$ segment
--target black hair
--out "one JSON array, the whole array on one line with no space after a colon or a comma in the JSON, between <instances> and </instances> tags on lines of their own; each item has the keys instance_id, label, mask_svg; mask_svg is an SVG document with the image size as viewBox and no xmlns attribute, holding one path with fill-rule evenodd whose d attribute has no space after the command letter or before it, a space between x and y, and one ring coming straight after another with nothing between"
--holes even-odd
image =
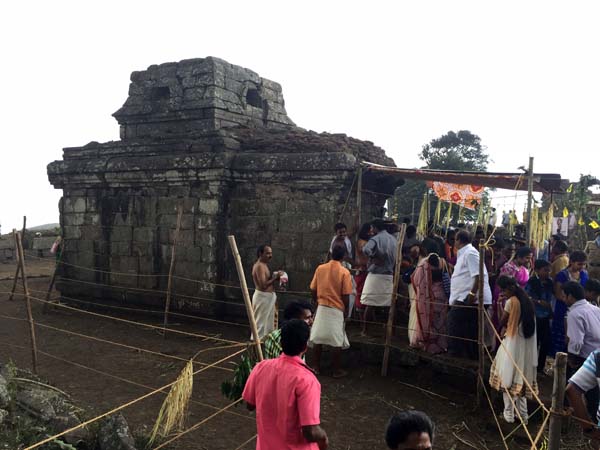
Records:
<instances>
[{"instance_id":1,"label":"black hair","mask_svg":"<svg viewBox=\"0 0 600 450\"><path fill-rule=\"evenodd\" d=\"M533 252L531 248L526 246L522 247L520 247L515 253L515 258L522 258L527 256L533 254Z\"/></svg>"},{"instance_id":2,"label":"black hair","mask_svg":"<svg viewBox=\"0 0 600 450\"><path fill-rule=\"evenodd\" d=\"M543 268L551 266L551 264L549 261L542 259L537 259L534 264L534 269L537 270L543 269Z\"/></svg>"},{"instance_id":3,"label":"black hair","mask_svg":"<svg viewBox=\"0 0 600 450\"><path fill-rule=\"evenodd\" d=\"M386 229L386 227L385 222L381 219L374 219L371 224L373 228L377 229L378 231L382 231Z\"/></svg>"},{"instance_id":4,"label":"black hair","mask_svg":"<svg viewBox=\"0 0 600 450\"><path fill-rule=\"evenodd\" d=\"M586 283L584 289L586 291L595 292L593 293L600 294L600 280L592 278L590 278Z\"/></svg>"},{"instance_id":5,"label":"black hair","mask_svg":"<svg viewBox=\"0 0 600 450\"><path fill-rule=\"evenodd\" d=\"M259 246L258 245L257 252L257 257L260 257L264 252L266 247L270 247L269 246L268 244L263 244Z\"/></svg>"},{"instance_id":6,"label":"black hair","mask_svg":"<svg viewBox=\"0 0 600 450\"><path fill-rule=\"evenodd\" d=\"M417 232L417 230L416 226L412 225L408 225L406 229L406 236L407 238L411 238L415 236Z\"/></svg>"},{"instance_id":7,"label":"black hair","mask_svg":"<svg viewBox=\"0 0 600 450\"><path fill-rule=\"evenodd\" d=\"M574 281L568 281L562 285L562 290L565 295L565 297L569 295L573 296L576 300L580 300L585 298L584 289L578 282Z\"/></svg>"},{"instance_id":8,"label":"black hair","mask_svg":"<svg viewBox=\"0 0 600 450\"><path fill-rule=\"evenodd\" d=\"M554 243L553 248L553 250L556 252L564 253L568 251L568 246L566 242L562 240L558 240Z\"/></svg>"},{"instance_id":9,"label":"black hair","mask_svg":"<svg viewBox=\"0 0 600 450\"><path fill-rule=\"evenodd\" d=\"M506 244L505 240L500 236L496 236L494 237L495 243L493 244L493 248L497 249L501 249L505 248Z\"/></svg>"},{"instance_id":10,"label":"black hair","mask_svg":"<svg viewBox=\"0 0 600 450\"><path fill-rule=\"evenodd\" d=\"M370 223L366 223L361 226L361 227L358 234L358 237L363 240L368 240L370 236L369 237L369 232L371 228L371 224Z\"/></svg>"},{"instance_id":11,"label":"black hair","mask_svg":"<svg viewBox=\"0 0 600 450\"><path fill-rule=\"evenodd\" d=\"M519 320L522 326L524 338L532 337L535 332L535 324L536 322L534 305L527 293L519 286L514 278L504 275L497 278L496 284L503 290L510 290L516 296L520 303L521 309L520 318Z\"/></svg>"},{"instance_id":12,"label":"black hair","mask_svg":"<svg viewBox=\"0 0 600 450\"><path fill-rule=\"evenodd\" d=\"M455 238L456 232L456 230L454 229L448 229L446 238Z\"/></svg>"},{"instance_id":13,"label":"black hair","mask_svg":"<svg viewBox=\"0 0 600 450\"><path fill-rule=\"evenodd\" d=\"M305 301L292 301L286 305L284 310L283 317L284 321L288 321L294 319L302 319L305 310L310 310L312 313L312 308L311 304Z\"/></svg>"},{"instance_id":14,"label":"black hair","mask_svg":"<svg viewBox=\"0 0 600 450\"><path fill-rule=\"evenodd\" d=\"M331 254L332 259L337 261L341 261L347 253L347 249L345 244L342 244L335 242L332 249Z\"/></svg>"},{"instance_id":15,"label":"black hair","mask_svg":"<svg viewBox=\"0 0 600 450\"><path fill-rule=\"evenodd\" d=\"M402 411L392 416L388 423L385 434L385 439L387 446L391 449L397 449L401 443L405 443L411 433L427 433L433 444L434 436L434 425L430 418L423 412L414 410Z\"/></svg>"},{"instance_id":16,"label":"black hair","mask_svg":"<svg viewBox=\"0 0 600 450\"><path fill-rule=\"evenodd\" d=\"M569 258L569 263L576 262L585 262L587 261L587 257L586 253L580 250L577 250L572 252Z\"/></svg>"},{"instance_id":17,"label":"black hair","mask_svg":"<svg viewBox=\"0 0 600 450\"><path fill-rule=\"evenodd\" d=\"M467 230L462 229L456 234L455 239L459 242L465 244L471 243L472 240L471 235Z\"/></svg>"},{"instance_id":18,"label":"black hair","mask_svg":"<svg viewBox=\"0 0 600 450\"><path fill-rule=\"evenodd\" d=\"M347 229L347 226L343 223L339 222L334 225L334 229L336 232L341 229Z\"/></svg>"},{"instance_id":19,"label":"black hair","mask_svg":"<svg viewBox=\"0 0 600 450\"><path fill-rule=\"evenodd\" d=\"M283 324L281 332L281 344L283 353L289 356L298 356L305 350L310 336L310 327L305 321L297 319L291 319Z\"/></svg>"},{"instance_id":20,"label":"black hair","mask_svg":"<svg viewBox=\"0 0 600 450\"><path fill-rule=\"evenodd\" d=\"M438 254L439 254L440 249L439 248L438 242L432 238L427 237L423 240L421 244L421 248L420 248L422 256L426 256L433 253Z\"/></svg>"}]
</instances>

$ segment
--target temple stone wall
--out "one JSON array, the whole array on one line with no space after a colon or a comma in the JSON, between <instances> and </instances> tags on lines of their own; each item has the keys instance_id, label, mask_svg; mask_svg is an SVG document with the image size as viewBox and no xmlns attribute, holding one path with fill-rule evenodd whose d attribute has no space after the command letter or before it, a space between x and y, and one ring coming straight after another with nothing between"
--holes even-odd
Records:
<instances>
[{"instance_id":1,"label":"temple stone wall","mask_svg":"<svg viewBox=\"0 0 600 450\"><path fill-rule=\"evenodd\" d=\"M296 127L286 114L280 86L249 71L213 57L152 66L146 71L132 73L129 99L115 115L121 126L121 141L104 143L91 142L87 146L64 149L63 159L47 166L51 184L64 191L59 207L64 240L62 278L56 285L64 297L102 299L163 306L165 291L179 207L183 212L176 253L174 303L176 307L218 314L230 313L221 303L203 303L202 299L240 298L240 290L223 287L239 283L226 236L235 234L248 277L260 243L270 244L274 250L273 269L281 268L289 272L292 290L306 291L314 269L326 257L335 224L341 217L353 229L356 215L356 174L360 159L387 165L394 163L375 145L342 135L320 134ZM401 181L387 176L370 175L364 177L365 189L391 194ZM363 194L364 218L376 217L385 200L386 195Z\"/></svg>"}]
</instances>

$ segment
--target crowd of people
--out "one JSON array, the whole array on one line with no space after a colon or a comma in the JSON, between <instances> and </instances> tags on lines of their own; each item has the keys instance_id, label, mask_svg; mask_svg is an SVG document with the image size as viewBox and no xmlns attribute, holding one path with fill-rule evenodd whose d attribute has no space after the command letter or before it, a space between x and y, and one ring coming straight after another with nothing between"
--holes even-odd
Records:
<instances>
[{"instance_id":1,"label":"crowd of people","mask_svg":"<svg viewBox=\"0 0 600 450\"><path fill-rule=\"evenodd\" d=\"M398 240L398 226L378 219L359 228L354 248L344 223L336 224L326 263L319 265L310 284L312 303L292 302L285 308L283 326L274 330L275 285L282 272L271 272L268 265L273 253L269 246L261 246L252 272L255 288L253 303L260 338L264 343L268 360L255 365L245 386L243 397L251 408L257 408L259 448L327 448L327 435L320 425L319 411L320 385L316 377L321 371L322 346L331 347L333 377L344 377L346 373L341 366L341 351L350 345L344 326L353 313L360 318L362 333L367 335L369 319L375 309L390 306L394 288L394 274L397 263L408 294L408 341L411 346L432 354L445 353L455 357L476 359L478 355L478 302L482 300L486 315L483 343L494 356L489 379L490 386L503 393L504 405L502 416L509 423L528 420L527 398L538 394L537 377L544 376L548 360L558 352L568 352L568 397L579 418L596 421L600 374L600 281L586 272L587 252L570 248L560 236L553 236L546 249L532 249L519 239L506 239L492 226L470 229L460 225L455 229L438 230L430 223L426 237L418 239L416 226L408 224L402 246ZM397 417L391 421L385 438L389 448L430 448L434 431L420 428L409 437L422 443L401 447L400 433L393 431L402 420ZM313 350L310 365L305 362L304 354L310 346ZM409 422L423 424L422 417L410 416ZM485 241L482 250L484 257L480 267L480 245ZM589 431L592 438L599 434L593 426Z\"/></svg>"}]
</instances>

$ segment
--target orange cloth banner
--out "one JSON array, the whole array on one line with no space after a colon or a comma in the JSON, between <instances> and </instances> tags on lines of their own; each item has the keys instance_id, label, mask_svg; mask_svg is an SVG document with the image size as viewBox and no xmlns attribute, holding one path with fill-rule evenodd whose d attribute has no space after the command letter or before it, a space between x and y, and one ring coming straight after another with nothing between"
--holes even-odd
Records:
<instances>
[{"instance_id":1,"label":"orange cloth banner","mask_svg":"<svg viewBox=\"0 0 600 450\"><path fill-rule=\"evenodd\" d=\"M484 191L484 187L482 186L447 183L434 181L427 184L434 190L436 195L440 200L457 204L469 209L474 210L481 201Z\"/></svg>"}]
</instances>

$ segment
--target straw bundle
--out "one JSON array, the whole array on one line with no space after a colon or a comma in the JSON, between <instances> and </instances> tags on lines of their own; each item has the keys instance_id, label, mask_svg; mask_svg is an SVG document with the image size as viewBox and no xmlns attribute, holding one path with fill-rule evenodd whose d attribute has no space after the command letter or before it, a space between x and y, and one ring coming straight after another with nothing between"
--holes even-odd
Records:
<instances>
[{"instance_id":1,"label":"straw bundle","mask_svg":"<svg viewBox=\"0 0 600 450\"><path fill-rule=\"evenodd\" d=\"M175 430L182 430L193 388L193 360L190 360L186 365L173 385L160 410L148 443L148 448L155 442L158 436L165 437Z\"/></svg>"}]
</instances>

